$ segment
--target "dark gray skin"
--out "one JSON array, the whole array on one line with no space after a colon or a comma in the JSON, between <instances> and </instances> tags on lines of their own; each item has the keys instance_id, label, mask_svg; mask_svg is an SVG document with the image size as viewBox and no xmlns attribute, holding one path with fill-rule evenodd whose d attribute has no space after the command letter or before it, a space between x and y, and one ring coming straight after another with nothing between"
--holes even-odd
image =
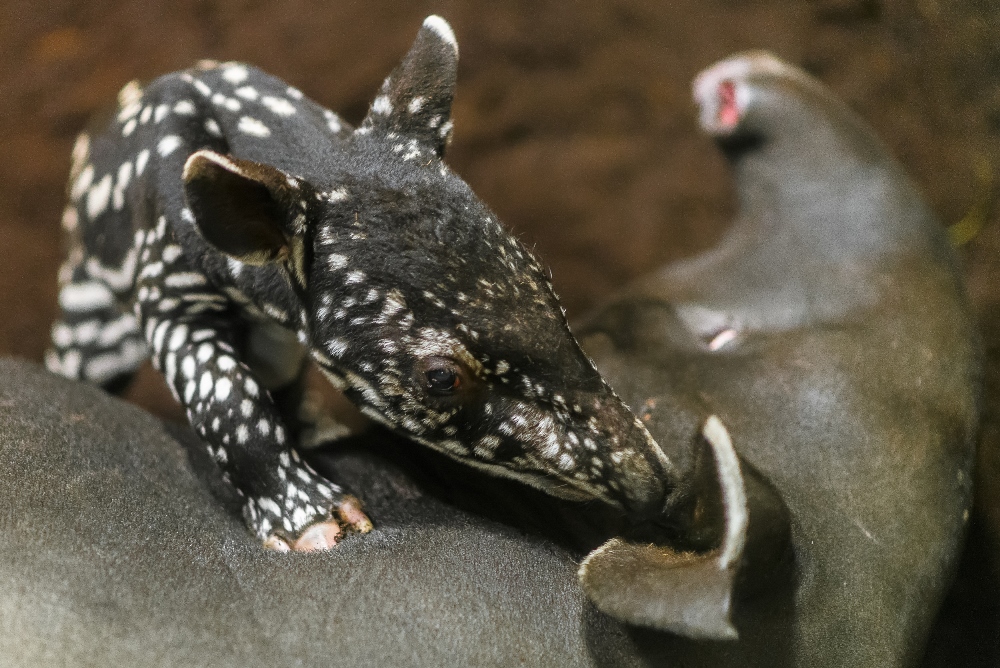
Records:
<instances>
[{"instance_id":1,"label":"dark gray skin","mask_svg":"<svg viewBox=\"0 0 1000 668\"><path fill-rule=\"evenodd\" d=\"M424 666L428 668L483 666L566 666L641 665L618 622L594 611L576 582L572 557L545 540L459 510L426 494L391 458L377 455L371 436L349 448L341 443L333 462L343 481L366 491L366 505L379 521L371 534L347 536L335 549L308 554L279 554L264 550L240 520L241 499L223 483L198 434L180 425L164 425L147 413L84 384L70 382L23 361L0 359L0 477L5 503L0 522L5 541L0 562L0 641L1 665L20 668L112 666L236 668L363 666ZM320 471L328 471L321 456L312 460Z\"/></svg>"},{"instance_id":2,"label":"dark gray skin","mask_svg":"<svg viewBox=\"0 0 1000 668\"><path fill-rule=\"evenodd\" d=\"M732 618L739 640L701 644L666 634L641 634L648 655L669 666L909 666L919 660L931 621L953 576L971 504L971 470L980 377L978 344L953 259L941 227L904 173L867 126L812 78L766 54L749 52L704 71L694 85L703 128L718 141L731 163L741 211L718 248L667 268L631 287L580 331L582 344L662 444L676 421L688 423L692 439L707 414L716 413L727 426L745 472L755 471L774 488L789 513L794 568L782 574L777 562L742 567L745 581L772 579L755 592L736 594ZM592 555L582 574L585 587L619 616L653 626L664 608L650 582L674 578L668 550L618 542ZM688 612L692 616L715 604L715 582L695 568L685 586L704 593ZM766 510L756 516L763 527L773 520Z\"/></svg>"},{"instance_id":3,"label":"dark gray skin","mask_svg":"<svg viewBox=\"0 0 1000 668\"><path fill-rule=\"evenodd\" d=\"M291 419L263 387L294 384L301 371L299 345L366 415L396 432L491 473L516 479L560 497L612 506L637 520L662 514L672 500L674 471L659 446L604 381L573 338L544 269L442 160L450 130L458 51L451 29L440 17L429 17L400 65L388 78L357 131L277 78L238 63L213 64L122 90L120 112L103 134L77 142L66 221L75 238L61 277L62 321L55 326L46 365L63 376L119 385L150 354L221 468L245 498L244 515L255 534L273 549L326 549L346 530L365 531L372 526L356 500L312 470L295 453ZM262 351L251 344L263 326L280 342Z\"/></svg>"}]
</instances>

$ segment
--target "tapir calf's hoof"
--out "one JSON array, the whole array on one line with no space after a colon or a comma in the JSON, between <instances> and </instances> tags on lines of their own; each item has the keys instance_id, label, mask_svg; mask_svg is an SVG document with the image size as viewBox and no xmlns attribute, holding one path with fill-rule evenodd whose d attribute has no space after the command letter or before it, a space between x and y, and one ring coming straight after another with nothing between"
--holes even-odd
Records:
<instances>
[{"instance_id":1,"label":"tapir calf's hoof","mask_svg":"<svg viewBox=\"0 0 1000 668\"><path fill-rule=\"evenodd\" d=\"M335 510L337 517L314 523L308 526L293 540L275 534L268 537L263 544L265 548L280 552L306 552L328 550L335 546L346 530L359 533L368 533L374 526L362 509L360 501L356 498L348 495L338 505Z\"/></svg>"},{"instance_id":2,"label":"tapir calf's hoof","mask_svg":"<svg viewBox=\"0 0 1000 668\"><path fill-rule=\"evenodd\" d=\"M340 525L336 521L331 520L310 525L290 547L295 551L306 552L324 550L329 549L335 545L342 532Z\"/></svg>"},{"instance_id":3,"label":"tapir calf's hoof","mask_svg":"<svg viewBox=\"0 0 1000 668\"><path fill-rule=\"evenodd\" d=\"M361 502L356 498L347 494L337 508L337 513L342 522L345 523L350 530L360 533L367 533L371 531L373 527L372 523L362 509Z\"/></svg>"}]
</instances>

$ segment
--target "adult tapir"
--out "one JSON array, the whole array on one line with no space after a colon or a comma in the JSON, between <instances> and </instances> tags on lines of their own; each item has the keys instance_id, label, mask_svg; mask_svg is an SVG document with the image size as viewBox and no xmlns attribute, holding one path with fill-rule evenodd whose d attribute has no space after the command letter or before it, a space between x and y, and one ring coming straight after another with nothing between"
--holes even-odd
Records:
<instances>
[{"instance_id":1,"label":"adult tapir","mask_svg":"<svg viewBox=\"0 0 1000 668\"><path fill-rule=\"evenodd\" d=\"M765 53L747 53L704 70L693 86L703 129L714 138L730 162L740 210L720 245L703 255L668 266L630 287L579 331L584 347L660 443L682 443L686 423L689 439L698 439L707 416L715 414L724 422L741 463L742 480L721 474L726 518L717 549L697 553L615 540L590 555L580 572L583 585L601 608L619 617L692 636L730 639L723 642L691 642L668 634L644 636L644 648L670 666L904 666L920 659L928 629L953 575L969 515L980 368L976 336L947 237L909 179L867 125L811 77Z\"/></svg>"}]
</instances>

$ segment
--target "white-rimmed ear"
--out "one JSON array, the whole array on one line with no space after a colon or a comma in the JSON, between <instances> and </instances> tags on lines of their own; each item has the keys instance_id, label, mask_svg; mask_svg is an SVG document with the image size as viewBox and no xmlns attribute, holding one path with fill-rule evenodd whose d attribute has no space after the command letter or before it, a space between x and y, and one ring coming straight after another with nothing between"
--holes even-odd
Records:
<instances>
[{"instance_id":1,"label":"white-rimmed ear","mask_svg":"<svg viewBox=\"0 0 1000 668\"><path fill-rule=\"evenodd\" d=\"M290 255L296 219L304 214L299 208L301 185L282 171L268 165L222 155L208 150L200 150L190 156L185 164L182 177L186 202L194 218L194 224L207 241L222 252L244 263L258 265L286 259Z\"/></svg>"},{"instance_id":2,"label":"white-rimmed ear","mask_svg":"<svg viewBox=\"0 0 1000 668\"><path fill-rule=\"evenodd\" d=\"M738 632L731 619L734 599L747 597L791 580L790 566L791 534L789 513L777 490L760 474L739 459L727 429L716 415L705 420L699 442L708 456L688 480L699 497L689 536L717 543L694 551L690 542L679 548L669 544L633 543L614 537L586 557L577 572L583 589L599 610L624 621L698 639L737 640Z\"/></svg>"},{"instance_id":3,"label":"white-rimmed ear","mask_svg":"<svg viewBox=\"0 0 1000 668\"><path fill-rule=\"evenodd\" d=\"M384 82L365 119L357 132L383 134L396 133L408 152L414 149L431 151L441 158L451 134L451 109L457 76L458 48L453 31L443 18L431 15L425 20L412 46L402 61ZM406 139L415 144L406 147Z\"/></svg>"}]
</instances>

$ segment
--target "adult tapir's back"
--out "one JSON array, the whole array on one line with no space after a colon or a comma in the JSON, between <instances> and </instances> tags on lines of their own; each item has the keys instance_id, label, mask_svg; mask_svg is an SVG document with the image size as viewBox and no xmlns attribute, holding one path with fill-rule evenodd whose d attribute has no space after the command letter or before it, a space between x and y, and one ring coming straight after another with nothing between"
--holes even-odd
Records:
<instances>
[{"instance_id":1,"label":"adult tapir's back","mask_svg":"<svg viewBox=\"0 0 1000 668\"><path fill-rule=\"evenodd\" d=\"M795 654L801 665L911 665L921 657L927 632L954 573L971 505L972 438L975 432L975 353L965 311L947 293L925 283L921 293L911 293L908 305L883 303L881 310L857 313L857 319L813 335L787 334L745 340L745 358L722 364L691 363L688 371L701 376L700 387L740 439L740 454L775 485L792 515L799 590L795 601ZM775 629L774 619L758 621L761 638ZM935 311L934 317L921 317L927 307Z\"/></svg>"},{"instance_id":2,"label":"adult tapir's back","mask_svg":"<svg viewBox=\"0 0 1000 668\"><path fill-rule=\"evenodd\" d=\"M660 639L653 653L698 665L888 666L913 664L921 656L927 632L953 573L968 517L979 376L977 341L950 250L940 228L906 177L865 126L820 87L799 72L764 54L749 54L708 69L696 85L704 126L718 139L733 163L741 211L719 249L663 270L626 293L591 324L581 340L632 407L646 411L653 435L668 417L655 409L677 395L696 397L727 424L740 457L772 483L790 513L795 568L784 589L773 581L734 609L739 641L708 646Z\"/></svg>"}]
</instances>

